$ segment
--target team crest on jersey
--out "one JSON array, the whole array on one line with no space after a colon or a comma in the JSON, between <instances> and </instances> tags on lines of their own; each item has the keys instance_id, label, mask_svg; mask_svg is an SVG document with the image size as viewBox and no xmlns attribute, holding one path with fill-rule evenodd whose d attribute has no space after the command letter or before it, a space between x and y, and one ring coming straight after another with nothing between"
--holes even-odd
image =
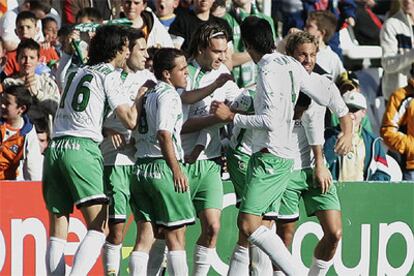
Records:
<instances>
[{"instance_id":1,"label":"team crest on jersey","mask_svg":"<svg viewBox=\"0 0 414 276\"><path fill-rule=\"evenodd\" d=\"M238 161L238 166L240 170L246 170L246 163L242 161Z\"/></svg>"},{"instance_id":2,"label":"team crest on jersey","mask_svg":"<svg viewBox=\"0 0 414 276\"><path fill-rule=\"evenodd\" d=\"M9 148L13 153L17 154L19 150L19 146L17 145L13 145Z\"/></svg>"}]
</instances>

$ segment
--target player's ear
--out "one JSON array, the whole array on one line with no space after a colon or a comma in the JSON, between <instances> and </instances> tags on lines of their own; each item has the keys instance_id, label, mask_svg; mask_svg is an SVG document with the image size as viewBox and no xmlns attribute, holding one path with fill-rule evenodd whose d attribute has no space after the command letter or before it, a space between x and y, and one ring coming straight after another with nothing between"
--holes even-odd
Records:
<instances>
[{"instance_id":1,"label":"player's ear","mask_svg":"<svg viewBox=\"0 0 414 276\"><path fill-rule=\"evenodd\" d=\"M164 70L163 69L162 74L164 80L169 80L170 78L170 72L168 70Z\"/></svg>"}]
</instances>

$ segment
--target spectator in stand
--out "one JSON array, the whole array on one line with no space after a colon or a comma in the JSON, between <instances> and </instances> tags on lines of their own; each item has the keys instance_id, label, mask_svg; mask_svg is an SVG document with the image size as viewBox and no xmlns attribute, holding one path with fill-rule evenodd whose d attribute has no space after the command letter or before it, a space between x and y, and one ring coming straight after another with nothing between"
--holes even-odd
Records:
<instances>
[{"instance_id":1,"label":"spectator in stand","mask_svg":"<svg viewBox=\"0 0 414 276\"><path fill-rule=\"evenodd\" d=\"M408 81L408 85L398 89L390 96L386 110L384 114L381 130L381 135L385 143L389 148L390 150L395 151L402 155L402 159L406 161L402 167L404 180L414 180L414 100L413 102L414 94L414 84L413 71L412 69L410 78Z\"/></svg>"},{"instance_id":2,"label":"spectator in stand","mask_svg":"<svg viewBox=\"0 0 414 276\"><path fill-rule=\"evenodd\" d=\"M36 19L42 19L49 13L51 9L50 5L47 1L37 0L25 0L21 5L13 9L8 11L1 17L0 22L0 35L3 39L5 43L5 47L7 51L12 51L16 49L20 41L19 37L16 35L15 31L17 23L16 24L16 19L19 13L25 11L31 11L35 15ZM41 32L42 28L40 20L37 20L37 27L34 38L36 41L41 42L44 40L43 36Z\"/></svg>"},{"instance_id":3,"label":"spectator in stand","mask_svg":"<svg viewBox=\"0 0 414 276\"><path fill-rule=\"evenodd\" d=\"M120 1L114 0L106 0L108 1L100 0L64 0L62 10L62 19L64 24L71 24L78 23L77 15L82 9L91 7L97 9L102 16L104 20L116 18L119 16L121 6Z\"/></svg>"},{"instance_id":4,"label":"spectator in stand","mask_svg":"<svg viewBox=\"0 0 414 276\"><path fill-rule=\"evenodd\" d=\"M59 28L57 22L54 18L50 17L45 17L47 18L42 19L42 24L43 30L42 28L43 35L45 38L44 42L49 44L54 47L57 43L57 40Z\"/></svg>"},{"instance_id":5,"label":"spectator in stand","mask_svg":"<svg viewBox=\"0 0 414 276\"><path fill-rule=\"evenodd\" d=\"M40 149L42 156L44 153L44 152L48 146L50 140L50 136L48 124L47 120L43 119L38 119L40 120L35 120L33 123L35 127L36 132L39 143Z\"/></svg>"},{"instance_id":6,"label":"spectator in stand","mask_svg":"<svg viewBox=\"0 0 414 276\"><path fill-rule=\"evenodd\" d=\"M176 17L174 10L178 7L179 1L180 0L156 0L155 3L156 12L155 12L158 18L163 25L168 30L170 26L174 21Z\"/></svg>"},{"instance_id":7,"label":"spectator in stand","mask_svg":"<svg viewBox=\"0 0 414 276\"><path fill-rule=\"evenodd\" d=\"M240 87L251 87L256 84L257 74L257 67L246 50L240 36L240 25L244 19L251 15L257 17L266 19L271 26L274 40L276 39L276 34L272 18L258 11L257 7L253 5L251 0L233 0L232 5L228 13L225 14L224 18L232 29L233 35L233 45L232 66L233 66L232 73L236 83Z\"/></svg>"},{"instance_id":8,"label":"spectator in stand","mask_svg":"<svg viewBox=\"0 0 414 276\"><path fill-rule=\"evenodd\" d=\"M36 23L37 19L33 13L29 11L23 11L17 16L16 23L16 33L21 42L23 42L29 39L35 40L36 30ZM2 80L6 77L12 76L19 73L20 69L19 65L17 61L17 51L15 50L7 53L7 61L3 73ZM59 60L59 57L54 47L52 47L47 43L42 45L39 54L39 61L44 65L50 62Z\"/></svg>"},{"instance_id":9,"label":"spectator in stand","mask_svg":"<svg viewBox=\"0 0 414 276\"><path fill-rule=\"evenodd\" d=\"M316 11L309 14L306 23L305 30L316 37L319 41L319 50L317 54L317 64L322 70L316 72L320 74L324 75L334 82L336 82L340 76L346 72L341 60L335 53L328 44L332 36L334 35L337 23L336 18L334 14L328 11Z\"/></svg>"},{"instance_id":10,"label":"spectator in stand","mask_svg":"<svg viewBox=\"0 0 414 276\"><path fill-rule=\"evenodd\" d=\"M382 27L382 22L378 17L372 10L377 3L373 0L356 0L356 10L355 25L353 28L355 37L360 45L380 45L380 31Z\"/></svg>"},{"instance_id":11,"label":"spectator in stand","mask_svg":"<svg viewBox=\"0 0 414 276\"><path fill-rule=\"evenodd\" d=\"M408 80L414 59L413 38L414 4L414 0L400 0L401 6L400 10L385 21L380 34L380 41L383 52L383 56L381 61L384 72L382 80L382 92L386 100L388 100L393 92L397 89L406 85Z\"/></svg>"},{"instance_id":12,"label":"spectator in stand","mask_svg":"<svg viewBox=\"0 0 414 276\"><path fill-rule=\"evenodd\" d=\"M38 140L36 134L35 129L26 113L29 110L32 103L32 98L24 86L10 86L0 95L1 109L0 132L1 132L0 149L0 180L28 180L37 181L41 180L42 172L42 166L40 149Z\"/></svg>"},{"instance_id":13,"label":"spectator in stand","mask_svg":"<svg viewBox=\"0 0 414 276\"><path fill-rule=\"evenodd\" d=\"M181 49L188 53L191 39L193 35L198 28L205 23L215 23L219 24L224 27L229 35L229 41L233 41L233 33L227 22L224 19L216 17L210 14L210 10L213 4L214 0L193 0L192 8L179 14L176 19L170 27L169 32L172 35L179 41L180 41Z\"/></svg>"},{"instance_id":14,"label":"spectator in stand","mask_svg":"<svg viewBox=\"0 0 414 276\"><path fill-rule=\"evenodd\" d=\"M161 47L174 47L173 41L165 28L161 23L157 17L153 12L145 10L147 6L147 0L122 0L123 9L126 17L127 18L132 21L132 27L139 29L144 32L148 47L156 46Z\"/></svg>"},{"instance_id":15,"label":"spectator in stand","mask_svg":"<svg viewBox=\"0 0 414 276\"><path fill-rule=\"evenodd\" d=\"M76 24L87 23L97 23L101 24L103 21L104 20L99 10L95 8L91 7L87 7L82 9L76 14Z\"/></svg>"},{"instance_id":16,"label":"spectator in stand","mask_svg":"<svg viewBox=\"0 0 414 276\"><path fill-rule=\"evenodd\" d=\"M226 0L215 0L212 6L210 13L215 16L218 17L223 18L227 12L226 5Z\"/></svg>"},{"instance_id":17,"label":"spectator in stand","mask_svg":"<svg viewBox=\"0 0 414 276\"><path fill-rule=\"evenodd\" d=\"M344 156L340 156L335 153L334 148L338 138L339 128L328 128L325 132L325 142L324 149L325 157L334 180L345 181L390 181L390 176L388 170L388 164L386 158L385 151L381 143L381 138L376 136L371 132L362 127L361 123L366 114L367 105L365 97L359 92L353 90L346 92L343 96L344 101L348 107L353 119L353 127L352 150Z\"/></svg>"},{"instance_id":18,"label":"spectator in stand","mask_svg":"<svg viewBox=\"0 0 414 276\"><path fill-rule=\"evenodd\" d=\"M17 49L17 60L21 70L16 74L11 77L5 79L3 83L4 88L13 85L24 85L30 93L33 99L33 103L28 113L29 118L34 121L35 120L45 118L48 120L49 129L51 129L51 125L53 121L52 118L55 114L60 100L60 94L57 85L54 80L44 73L40 75L35 74L35 70L39 63L39 59L40 45L32 39L22 40Z\"/></svg>"},{"instance_id":19,"label":"spectator in stand","mask_svg":"<svg viewBox=\"0 0 414 276\"><path fill-rule=\"evenodd\" d=\"M6 63L6 51L4 47L4 41L2 37L0 37L0 75L2 74L4 67Z\"/></svg>"}]
</instances>

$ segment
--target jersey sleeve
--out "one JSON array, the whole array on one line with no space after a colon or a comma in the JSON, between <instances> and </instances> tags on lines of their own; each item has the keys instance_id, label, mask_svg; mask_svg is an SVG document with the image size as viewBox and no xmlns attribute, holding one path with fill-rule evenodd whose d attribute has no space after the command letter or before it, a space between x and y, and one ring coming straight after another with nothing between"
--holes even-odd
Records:
<instances>
[{"instance_id":1,"label":"jersey sleeve","mask_svg":"<svg viewBox=\"0 0 414 276\"><path fill-rule=\"evenodd\" d=\"M119 71L115 71L106 76L104 82L104 88L107 99L109 105L112 110L115 110L119 105L126 104L130 105L131 101L128 96L127 93L123 93L123 87L121 78L120 73Z\"/></svg>"},{"instance_id":2,"label":"jersey sleeve","mask_svg":"<svg viewBox=\"0 0 414 276\"><path fill-rule=\"evenodd\" d=\"M324 140L325 116L326 108L319 105L313 102L307 111L306 110L302 116L302 123L304 127L307 140L308 140L309 145L323 145L325 141Z\"/></svg>"}]
</instances>

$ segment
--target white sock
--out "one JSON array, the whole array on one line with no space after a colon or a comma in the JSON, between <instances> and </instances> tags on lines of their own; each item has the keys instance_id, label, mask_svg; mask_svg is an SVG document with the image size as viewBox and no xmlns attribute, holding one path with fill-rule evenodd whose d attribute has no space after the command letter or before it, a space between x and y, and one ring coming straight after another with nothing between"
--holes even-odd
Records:
<instances>
[{"instance_id":1,"label":"white sock","mask_svg":"<svg viewBox=\"0 0 414 276\"><path fill-rule=\"evenodd\" d=\"M273 275L273 268L272 264L268 255L255 245L251 245L249 249L251 261L251 275L254 276L269 276Z\"/></svg>"},{"instance_id":2,"label":"white sock","mask_svg":"<svg viewBox=\"0 0 414 276\"><path fill-rule=\"evenodd\" d=\"M150 251L149 254L149 259L147 268L147 272L149 276L156 276L161 275L162 265L166 257L166 252L167 252L165 240L160 239L156 239L152 246Z\"/></svg>"},{"instance_id":3,"label":"white sock","mask_svg":"<svg viewBox=\"0 0 414 276\"><path fill-rule=\"evenodd\" d=\"M91 269L94 265L101 252L102 247L105 242L106 237L104 233L97 231L93 230L89 230L79 246L75 255L72 268L70 275L87 275Z\"/></svg>"},{"instance_id":4,"label":"white sock","mask_svg":"<svg viewBox=\"0 0 414 276\"><path fill-rule=\"evenodd\" d=\"M308 273L308 276L325 276L327 273L331 265L332 265L333 259L332 259L328 261L321 260L314 257L313 258L312 264Z\"/></svg>"},{"instance_id":5,"label":"white sock","mask_svg":"<svg viewBox=\"0 0 414 276\"><path fill-rule=\"evenodd\" d=\"M249 274L249 253L248 248L243 247L237 244L233 252L230 262L229 267L228 276L248 276Z\"/></svg>"},{"instance_id":6,"label":"white sock","mask_svg":"<svg viewBox=\"0 0 414 276\"><path fill-rule=\"evenodd\" d=\"M285 276L285 274L281 271L274 271L273 274L273 276Z\"/></svg>"},{"instance_id":7,"label":"white sock","mask_svg":"<svg viewBox=\"0 0 414 276\"><path fill-rule=\"evenodd\" d=\"M147 274L147 268L149 256L148 253L140 251L133 251L130 256L129 259L129 275L138 276L146 276Z\"/></svg>"},{"instance_id":8,"label":"white sock","mask_svg":"<svg viewBox=\"0 0 414 276\"><path fill-rule=\"evenodd\" d=\"M299 266L295 264L293 258L288 250L279 236L268 228L264 226L259 226L255 232L251 234L248 238L249 242L257 246L267 254L270 258L273 264L280 268L286 275L291 276L289 275L295 276L299 274L295 269Z\"/></svg>"},{"instance_id":9,"label":"white sock","mask_svg":"<svg viewBox=\"0 0 414 276\"><path fill-rule=\"evenodd\" d=\"M119 271L121 256L121 252L122 244L116 245L112 244L108 242L105 242L103 249L103 259L105 275L108 275L109 273L113 274L118 275Z\"/></svg>"},{"instance_id":10,"label":"white sock","mask_svg":"<svg viewBox=\"0 0 414 276\"><path fill-rule=\"evenodd\" d=\"M188 270L186 258L186 251L184 250L179 250L175 251L169 251L167 254L167 269L168 275L175 276L187 276L188 274Z\"/></svg>"},{"instance_id":11,"label":"white sock","mask_svg":"<svg viewBox=\"0 0 414 276\"><path fill-rule=\"evenodd\" d=\"M56 237L50 237L49 240L47 247L46 258L46 265L47 275L65 275L65 268L64 249L67 241Z\"/></svg>"},{"instance_id":12,"label":"white sock","mask_svg":"<svg viewBox=\"0 0 414 276\"><path fill-rule=\"evenodd\" d=\"M215 248L208 248L200 245L196 245L194 253L194 264L193 275L196 276L202 276L207 275L212 261L212 259L214 256Z\"/></svg>"}]
</instances>

